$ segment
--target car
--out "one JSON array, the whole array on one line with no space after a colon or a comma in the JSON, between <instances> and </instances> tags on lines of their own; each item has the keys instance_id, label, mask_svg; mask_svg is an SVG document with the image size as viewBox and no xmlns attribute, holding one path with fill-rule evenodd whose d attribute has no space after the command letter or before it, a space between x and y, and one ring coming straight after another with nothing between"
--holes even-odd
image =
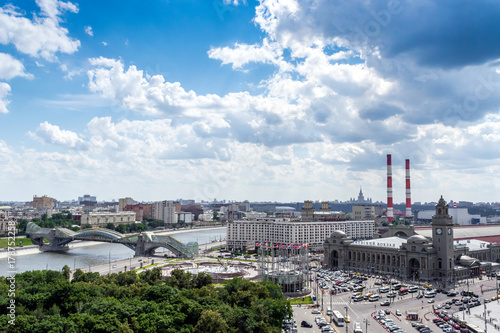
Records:
<instances>
[{"instance_id":1,"label":"car","mask_svg":"<svg viewBox=\"0 0 500 333\"><path fill-rule=\"evenodd\" d=\"M382 306L389 306L390 304L390 302L388 301L384 301L379 304Z\"/></svg>"},{"instance_id":2,"label":"car","mask_svg":"<svg viewBox=\"0 0 500 333\"><path fill-rule=\"evenodd\" d=\"M385 312L385 314L389 315L391 313L389 309L386 309Z\"/></svg>"},{"instance_id":3,"label":"car","mask_svg":"<svg viewBox=\"0 0 500 333\"><path fill-rule=\"evenodd\" d=\"M422 294L418 294L416 298L419 299L423 298L423 295Z\"/></svg>"},{"instance_id":4,"label":"car","mask_svg":"<svg viewBox=\"0 0 500 333\"><path fill-rule=\"evenodd\" d=\"M397 312L395 312L397 316L401 316L402 314L400 310L399 309L395 311Z\"/></svg>"},{"instance_id":5,"label":"car","mask_svg":"<svg viewBox=\"0 0 500 333\"><path fill-rule=\"evenodd\" d=\"M302 321L301 323L301 327L313 328L311 327L313 327L312 323L310 323L306 321Z\"/></svg>"},{"instance_id":6,"label":"car","mask_svg":"<svg viewBox=\"0 0 500 333\"><path fill-rule=\"evenodd\" d=\"M453 297L457 296L457 292L453 291L449 291L451 292L448 292L447 296L452 297Z\"/></svg>"},{"instance_id":7,"label":"car","mask_svg":"<svg viewBox=\"0 0 500 333\"><path fill-rule=\"evenodd\" d=\"M428 303L433 303L436 301L434 299L430 299L429 298Z\"/></svg>"},{"instance_id":8,"label":"car","mask_svg":"<svg viewBox=\"0 0 500 333\"><path fill-rule=\"evenodd\" d=\"M350 321L350 316L348 315L346 315L344 319L346 323L350 323L351 319Z\"/></svg>"},{"instance_id":9,"label":"car","mask_svg":"<svg viewBox=\"0 0 500 333\"><path fill-rule=\"evenodd\" d=\"M314 309L310 312L313 314L320 314L321 313L320 310L316 309Z\"/></svg>"},{"instance_id":10,"label":"car","mask_svg":"<svg viewBox=\"0 0 500 333\"><path fill-rule=\"evenodd\" d=\"M444 308L447 309L451 309L451 305L447 304L446 304Z\"/></svg>"}]
</instances>

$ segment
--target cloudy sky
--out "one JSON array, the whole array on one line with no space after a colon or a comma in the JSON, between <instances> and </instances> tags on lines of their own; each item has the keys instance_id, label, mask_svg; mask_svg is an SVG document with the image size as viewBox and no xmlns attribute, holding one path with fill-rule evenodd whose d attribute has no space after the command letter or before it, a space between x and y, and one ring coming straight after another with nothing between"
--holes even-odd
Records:
<instances>
[{"instance_id":1,"label":"cloudy sky","mask_svg":"<svg viewBox=\"0 0 500 333\"><path fill-rule=\"evenodd\" d=\"M34 195L49 195L60 200L73 199L87 193L104 200L128 196L138 200L190 199L205 200L220 199L262 201L344 200L357 196L361 185L365 196L385 202L386 154L393 154L394 202L404 202L404 159L411 159L413 201L436 201L442 194L447 200L500 201L500 1L489 0L363 1L305 0L204 0L96 1L68 2L53 0L13 0L0 7L0 200L29 200Z\"/></svg>"}]
</instances>

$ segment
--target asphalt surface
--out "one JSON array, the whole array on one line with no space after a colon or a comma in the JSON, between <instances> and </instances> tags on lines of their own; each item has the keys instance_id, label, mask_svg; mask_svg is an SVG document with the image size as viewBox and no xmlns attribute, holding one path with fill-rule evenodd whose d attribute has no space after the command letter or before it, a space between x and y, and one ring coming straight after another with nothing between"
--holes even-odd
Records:
<instances>
[{"instance_id":1,"label":"asphalt surface","mask_svg":"<svg viewBox=\"0 0 500 333\"><path fill-rule=\"evenodd\" d=\"M434 298L425 298L417 299L417 293L411 293L391 299L387 298L385 293L378 293L379 286L374 284L378 279L370 278L363 283L366 287L364 293L373 292L381 296L380 300L376 302L363 301L354 303L351 299L353 292L346 292L336 295L329 295L329 288L324 295L319 287L317 301L321 314L328 322L331 318L325 314L328 307L350 316L350 323L343 327L337 327L333 322L331 326L339 333L349 333L353 332L355 322L360 323L363 332L387 333L386 329L372 317L378 311L388 309L391 313L386 317L392 319L400 328L409 333L419 333L416 329L411 326L411 321L406 320L406 313L417 313L420 319L434 332L441 332L439 328L432 323L432 319L436 318L434 308L454 298L461 298L461 296L449 297L438 292ZM496 289L497 281L493 279L481 279L470 279L468 284L464 281L451 290L460 291L473 291L478 295L482 305L471 309L471 316L466 315L465 311L459 311L457 306L453 305L447 310L450 315L454 313L471 321L481 315L484 309L484 299L489 299L496 295ZM297 332L318 333L322 330L315 323L316 314L311 314L312 310L303 305L293 307L294 315L297 325ZM491 309L496 309L496 301L487 304L487 308L490 309L490 316L486 318L490 323L488 332L497 325L500 330L500 312ZM300 324L304 320L313 324L313 328L302 328ZM381 301L391 300L390 306L380 306ZM401 310L402 316L396 316L396 310ZM316 294L316 288L313 288L312 296ZM331 289L332 283L327 283Z\"/></svg>"}]
</instances>

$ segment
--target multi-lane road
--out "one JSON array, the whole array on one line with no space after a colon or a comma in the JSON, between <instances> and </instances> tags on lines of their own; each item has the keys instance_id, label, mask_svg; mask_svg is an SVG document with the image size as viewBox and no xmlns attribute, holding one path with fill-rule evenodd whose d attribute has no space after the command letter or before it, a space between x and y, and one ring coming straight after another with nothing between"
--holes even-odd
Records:
<instances>
[{"instance_id":1,"label":"multi-lane road","mask_svg":"<svg viewBox=\"0 0 500 333\"><path fill-rule=\"evenodd\" d=\"M335 323L330 324L339 333L352 333L356 322L360 323L363 332L387 333L386 329L372 317L379 309L391 311L387 317L392 319L400 328L408 333L418 333L411 325L410 321L406 320L406 313L417 313L420 319L435 332L440 331L431 323L435 316L432 310L439 305L454 298L461 298L461 296L449 297L438 292L434 298L423 298L417 299L417 293L411 293L391 299L387 298L386 293L378 294L382 297L376 302L363 301L354 303L351 298L354 292L346 292L336 295L330 295L326 289L324 294L319 291L318 300L320 315L329 321L330 317L326 315L327 307L338 311L349 316L351 322L343 327L336 327ZM483 301L496 295L496 289L497 281L493 279L481 279L470 279L468 285L464 282L460 284L454 289L459 293L463 290L469 290L478 294L481 301L481 306L477 308L483 309ZM310 309L305 306L297 307L293 306L293 311L299 332L320 333L321 329L315 323L316 314L312 314ZM374 284L378 279L370 278L364 282L365 289L364 293L371 292L378 293L380 286ZM466 319L466 313L458 310L458 306L453 305L447 311L451 314L457 312ZM299 326L303 320L313 323L313 328L303 328ZM390 306L381 306L381 301L391 300ZM396 310L401 310L401 316L396 316Z\"/></svg>"}]
</instances>

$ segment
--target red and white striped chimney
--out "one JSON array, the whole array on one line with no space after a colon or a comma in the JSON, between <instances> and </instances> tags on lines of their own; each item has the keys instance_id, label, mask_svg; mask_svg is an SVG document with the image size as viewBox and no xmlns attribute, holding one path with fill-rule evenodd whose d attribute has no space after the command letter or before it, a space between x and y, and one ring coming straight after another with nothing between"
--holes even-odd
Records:
<instances>
[{"instance_id":1,"label":"red and white striped chimney","mask_svg":"<svg viewBox=\"0 0 500 333\"><path fill-rule=\"evenodd\" d=\"M411 160L407 159L405 160L406 164L406 216L407 218L412 216L411 205L411 198L410 179L410 161Z\"/></svg>"},{"instance_id":2,"label":"red and white striped chimney","mask_svg":"<svg viewBox=\"0 0 500 333\"><path fill-rule=\"evenodd\" d=\"M393 201L392 180L392 166L391 155L387 153L387 214L388 222L392 224L393 218Z\"/></svg>"}]
</instances>

